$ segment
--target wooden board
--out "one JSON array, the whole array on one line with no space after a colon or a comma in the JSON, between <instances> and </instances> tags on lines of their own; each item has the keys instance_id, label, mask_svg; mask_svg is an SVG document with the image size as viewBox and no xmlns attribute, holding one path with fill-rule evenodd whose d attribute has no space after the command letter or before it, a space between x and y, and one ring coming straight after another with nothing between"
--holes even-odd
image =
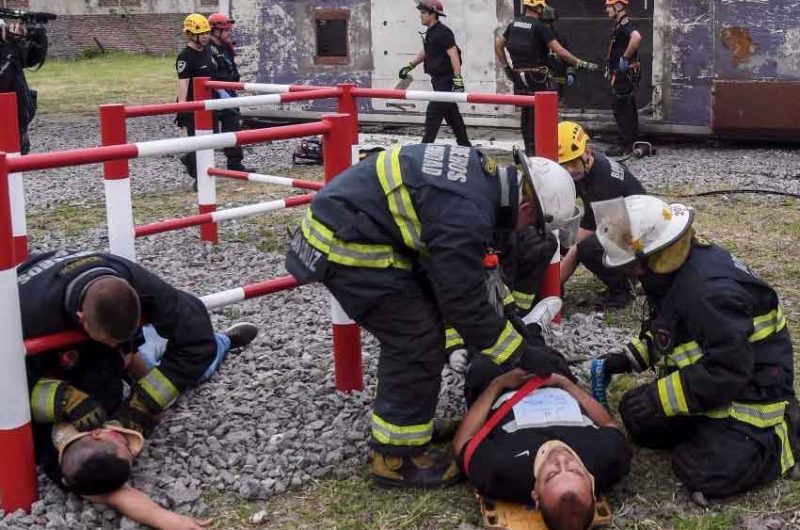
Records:
<instances>
[{"instance_id":1,"label":"wooden board","mask_svg":"<svg viewBox=\"0 0 800 530\"><path fill-rule=\"evenodd\" d=\"M485 528L489 530L547 530L539 511L529 506L511 502L489 499L476 493L480 506ZM594 522L592 528L600 528L611 525L612 520L611 510L605 498L600 498L596 503Z\"/></svg>"}]
</instances>

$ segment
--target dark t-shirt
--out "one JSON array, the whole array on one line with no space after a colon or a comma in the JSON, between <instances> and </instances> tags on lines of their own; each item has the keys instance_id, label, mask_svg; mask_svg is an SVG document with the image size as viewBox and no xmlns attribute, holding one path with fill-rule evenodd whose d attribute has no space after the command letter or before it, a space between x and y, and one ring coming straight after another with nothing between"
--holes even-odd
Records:
<instances>
[{"instance_id":1,"label":"dark t-shirt","mask_svg":"<svg viewBox=\"0 0 800 530\"><path fill-rule=\"evenodd\" d=\"M193 100L193 84L191 80L195 77L215 77L216 73L216 65L211 51L210 46L206 46L201 52L187 45L179 54L176 60L176 71L179 79L190 79L190 82L187 95L187 101Z\"/></svg>"},{"instance_id":2,"label":"dark t-shirt","mask_svg":"<svg viewBox=\"0 0 800 530\"><path fill-rule=\"evenodd\" d=\"M576 190L578 195L584 203L584 213L579 226L586 230L595 231L597 227L594 213L590 205L593 202L634 195L642 195L647 193L643 186L630 172L626 166L599 153L594 152L594 164L588 174L582 179L576 183Z\"/></svg>"},{"instance_id":3,"label":"dark t-shirt","mask_svg":"<svg viewBox=\"0 0 800 530\"><path fill-rule=\"evenodd\" d=\"M503 35L507 42L507 46L514 68L533 68L547 65L549 51L548 46L555 38L553 31L550 27L534 18L522 16L516 19L507 27Z\"/></svg>"},{"instance_id":4,"label":"dark t-shirt","mask_svg":"<svg viewBox=\"0 0 800 530\"><path fill-rule=\"evenodd\" d=\"M619 64L619 60L623 55L628 46L631 37L631 33L636 30L629 18L625 17L615 28L612 36L609 62L612 69L617 69ZM638 49L632 57L628 58L631 62L638 61Z\"/></svg>"},{"instance_id":5,"label":"dark t-shirt","mask_svg":"<svg viewBox=\"0 0 800 530\"><path fill-rule=\"evenodd\" d=\"M589 472L594 475L597 492L605 490L621 480L628 472L632 455L631 450L622 432L614 427L597 428L593 426L552 426L520 429L511 433L505 432L501 426L514 419L514 414L511 410L473 452L468 478L480 493L492 498L507 500L525 504L532 504L531 493L535 484L533 466L538 448L547 441L559 440L570 446L578 455ZM464 469L464 449L458 457L459 466Z\"/></svg>"},{"instance_id":6,"label":"dark t-shirt","mask_svg":"<svg viewBox=\"0 0 800 530\"><path fill-rule=\"evenodd\" d=\"M424 39L424 49L425 53L424 66L424 71L432 77L436 77L453 76L454 74L451 61L447 51L456 45L454 34L451 29L440 22L438 22L429 28L425 34Z\"/></svg>"}]
</instances>

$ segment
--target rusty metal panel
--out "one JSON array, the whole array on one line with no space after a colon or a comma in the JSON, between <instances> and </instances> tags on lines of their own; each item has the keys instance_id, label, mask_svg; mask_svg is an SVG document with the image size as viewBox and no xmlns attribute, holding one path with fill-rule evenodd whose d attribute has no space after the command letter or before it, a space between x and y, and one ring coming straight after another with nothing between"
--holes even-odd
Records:
<instances>
[{"instance_id":1,"label":"rusty metal panel","mask_svg":"<svg viewBox=\"0 0 800 530\"><path fill-rule=\"evenodd\" d=\"M715 132L748 134L800 142L800 81L749 81L715 80L713 84L712 98L713 128Z\"/></svg>"}]
</instances>

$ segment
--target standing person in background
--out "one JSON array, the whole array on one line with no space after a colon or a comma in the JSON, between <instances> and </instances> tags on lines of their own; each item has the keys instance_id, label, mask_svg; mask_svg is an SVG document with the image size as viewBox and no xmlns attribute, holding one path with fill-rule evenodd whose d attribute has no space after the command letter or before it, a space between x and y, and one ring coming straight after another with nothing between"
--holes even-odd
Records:
<instances>
[{"instance_id":1,"label":"standing person in background","mask_svg":"<svg viewBox=\"0 0 800 530\"><path fill-rule=\"evenodd\" d=\"M462 66L460 50L456 44L454 35L451 29L438 20L445 15L441 0L420 0L417 5L420 15L422 25L428 28L423 38L424 47L407 66L403 67L399 73L400 79L406 79L410 72L419 64L424 62L425 73L430 75L434 91L451 92L464 92L465 88L461 72ZM436 102L431 101L428 105L426 113L425 130L422 143L434 143L443 119L451 126L459 146L471 147L471 143L468 137L465 123L456 103Z\"/></svg>"},{"instance_id":2,"label":"standing person in background","mask_svg":"<svg viewBox=\"0 0 800 530\"><path fill-rule=\"evenodd\" d=\"M193 78L198 77L213 77L216 72L216 65L209 46L211 27L207 18L199 13L192 13L184 19L184 31L188 40L187 45L179 54L176 60L176 70L178 78L177 102L193 101ZM177 113L176 124L182 128L186 128L188 136L195 136L195 126L193 113ZM184 154L180 159L188 173L195 181L196 187L196 159L195 152Z\"/></svg>"},{"instance_id":3,"label":"standing person in background","mask_svg":"<svg viewBox=\"0 0 800 530\"><path fill-rule=\"evenodd\" d=\"M565 87L572 87L575 81L575 68L567 63L562 59L554 51L550 50L548 56L548 67L550 79L550 88L557 92L560 100L562 97ZM546 6L542 14L541 20L550 27L556 40L568 49L569 45L565 37L561 33L556 30L555 23L558 17L555 8L550 6Z\"/></svg>"},{"instance_id":4,"label":"standing person in background","mask_svg":"<svg viewBox=\"0 0 800 530\"><path fill-rule=\"evenodd\" d=\"M638 138L638 113L635 97L641 75L641 68L638 52L642 39L641 35L633 26L627 12L628 0L606 0L605 5L606 14L615 24L607 54L609 79L614 96L613 113L620 132L619 144L608 149L606 153L611 156L621 156L631 152L633 144Z\"/></svg>"},{"instance_id":5,"label":"standing person in background","mask_svg":"<svg viewBox=\"0 0 800 530\"><path fill-rule=\"evenodd\" d=\"M222 81L237 82L241 79L235 60L235 50L230 38L234 24L233 20L223 13L214 12L208 18L211 28L209 47L216 66L216 72L212 79ZM225 109L214 112L215 131L228 132L236 132L241 130L240 115L240 109ZM254 172L243 165L243 149L239 146L227 147L223 150L227 160L227 169L246 172ZM216 90L215 97L224 99L237 96L234 91Z\"/></svg>"}]
</instances>

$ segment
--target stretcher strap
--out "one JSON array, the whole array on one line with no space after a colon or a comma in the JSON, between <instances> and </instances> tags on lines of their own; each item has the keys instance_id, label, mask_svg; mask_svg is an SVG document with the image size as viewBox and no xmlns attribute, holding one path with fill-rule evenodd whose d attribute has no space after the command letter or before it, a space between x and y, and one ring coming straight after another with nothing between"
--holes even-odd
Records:
<instances>
[{"instance_id":1,"label":"stretcher strap","mask_svg":"<svg viewBox=\"0 0 800 530\"><path fill-rule=\"evenodd\" d=\"M526 396L542 386L550 379L536 376L524 384L521 388L516 391L513 396L504 402L490 417L480 430L471 438L466 447L464 459L464 472L469 477L469 468L472 457L478 446L510 410L520 401Z\"/></svg>"}]
</instances>

